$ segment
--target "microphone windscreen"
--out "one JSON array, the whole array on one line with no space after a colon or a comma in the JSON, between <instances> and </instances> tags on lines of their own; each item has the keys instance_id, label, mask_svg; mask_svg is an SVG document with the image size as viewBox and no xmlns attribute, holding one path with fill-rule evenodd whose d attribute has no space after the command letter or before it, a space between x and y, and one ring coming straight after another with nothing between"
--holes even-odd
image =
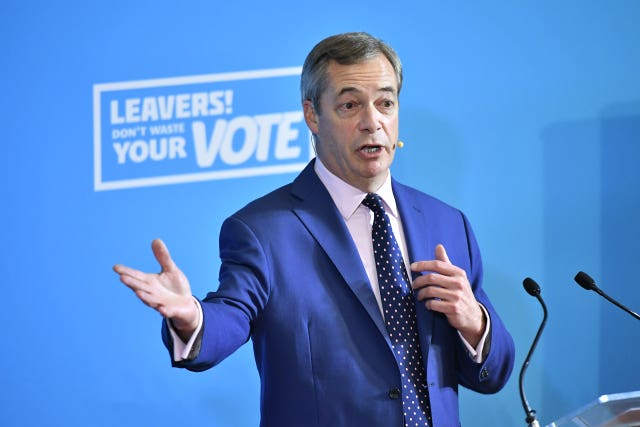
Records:
<instances>
[{"instance_id":1,"label":"microphone windscreen","mask_svg":"<svg viewBox=\"0 0 640 427\"><path fill-rule=\"evenodd\" d=\"M525 290L532 296L536 296L540 294L540 288L538 284L532 279L528 277L524 279L523 284Z\"/></svg>"},{"instance_id":2,"label":"microphone windscreen","mask_svg":"<svg viewBox=\"0 0 640 427\"><path fill-rule=\"evenodd\" d=\"M581 271L576 274L576 275L574 279L580 286L587 290L592 290L596 287L594 279L593 279L587 274Z\"/></svg>"}]
</instances>

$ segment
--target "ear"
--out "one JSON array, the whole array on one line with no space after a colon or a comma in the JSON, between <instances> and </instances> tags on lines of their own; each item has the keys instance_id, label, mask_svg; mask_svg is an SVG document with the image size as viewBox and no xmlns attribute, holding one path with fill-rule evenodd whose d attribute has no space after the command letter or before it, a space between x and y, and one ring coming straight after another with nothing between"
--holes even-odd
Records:
<instances>
[{"instance_id":1,"label":"ear","mask_svg":"<svg viewBox=\"0 0 640 427\"><path fill-rule=\"evenodd\" d=\"M318 134L318 119L317 114L313 105L312 101L306 99L303 103L303 109L305 121L307 125L313 134Z\"/></svg>"}]
</instances>

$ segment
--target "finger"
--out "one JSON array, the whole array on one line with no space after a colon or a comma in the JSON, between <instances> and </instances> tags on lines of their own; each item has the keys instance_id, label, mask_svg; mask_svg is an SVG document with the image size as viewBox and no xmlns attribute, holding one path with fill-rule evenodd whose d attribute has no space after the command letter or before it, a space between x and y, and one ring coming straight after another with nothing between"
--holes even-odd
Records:
<instances>
[{"instance_id":1,"label":"finger","mask_svg":"<svg viewBox=\"0 0 640 427\"><path fill-rule=\"evenodd\" d=\"M438 268L437 263L438 265L438 261L434 260L425 260L421 261L416 261L410 264L410 267L412 271L419 272L436 271Z\"/></svg>"},{"instance_id":2,"label":"finger","mask_svg":"<svg viewBox=\"0 0 640 427\"><path fill-rule=\"evenodd\" d=\"M454 271L454 267L449 261L437 260L418 261L414 262L410 265L411 270L417 272L421 272L426 273L431 272L435 272L443 274L450 274Z\"/></svg>"},{"instance_id":3,"label":"finger","mask_svg":"<svg viewBox=\"0 0 640 427\"><path fill-rule=\"evenodd\" d=\"M122 265L118 264L113 266L113 271L120 275L125 275L135 277L139 277L143 273L139 271L129 267Z\"/></svg>"},{"instance_id":4,"label":"finger","mask_svg":"<svg viewBox=\"0 0 640 427\"><path fill-rule=\"evenodd\" d=\"M150 292L152 288L146 277L141 279L130 275L122 274L124 275L120 275L120 281L125 285L131 289L135 291L141 291Z\"/></svg>"},{"instance_id":5,"label":"finger","mask_svg":"<svg viewBox=\"0 0 640 427\"><path fill-rule=\"evenodd\" d=\"M452 265L449 259L443 246L442 245L438 245L435 250L435 259L431 260L414 261L410 265L411 270L417 272L436 271L440 272L444 270L449 270L449 267Z\"/></svg>"},{"instance_id":6,"label":"finger","mask_svg":"<svg viewBox=\"0 0 640 427\"><path fill-rule=\"evenodd\" d=\"M112 268L116 273L120 275L121 279L128 277L132 279L141 282L145 282L148 280L149 274L143 272L123 265L116 265Z\"/></svg>"},{"instance_id":7,"label":"finger","mask_svg":"<svg viewBox=\"0 0 640 427\"><path fill-rule=\"evenodd\" d=\"M453 294L452 292L456 289L457 285L455 280L443 275L435 274L429 274L417 279L412 283L412 289L418 291L416 296L421 300L424 299L431 299L433 298L445 300L449 300Z\"/></svg>"},{"instance_id":8,"label":"finger","mask_svg":"<svg viewBox=\"0 0 640 427\"><path fill-rule=\"evenodd\" d=\"M141 290L134 290L135 295L137 296L139 300L147 306L157 311L160 311L160 305L158 302L158 298L154 295Z\"/></svg>"},{"instance_id":9,"label":"finger","mask_svg":"<svg viewBox=\"0 0 640 427\"><path fill-rule=\"evenodd\" d=\"M167 272L175 269L175 264L171 257L168 249L164 243L161 239L155 239L152 243L152 248L154 255L156 259L160 265L163 272Z\"/></svg>"},{"instance_id":10,"label":"finger","mask_svg":"<svg viewBox=\"0 0 640 427\"><path fill-rule=\"evenodd\" d=\"M435 255L436 259L442 261L446 263L451 264L445 249L443 245L442 244L438 244L435 249Z\"/></svg>"},{"instance_id":11,"label":"finger","mask_svg":"<svg viewBox=\"0 0 640 427\"><path fill-rule=\"evenodd\" d=\"M421 288L417 290L416 294L416 298L420 301L423 301L436 298L440 298L437 295L439 294L438 289L440 287L434 286L427 286Z\"/></svg>"},{"instance_id":12,"label":"finger","mask_svg":"<svg viewBox=\"0 0 640 427\"><path fill-rule=\"evenodd\" d=\"M453 305L446 300L436 298L433 298L425 300L425 307L429 310L445 314L446 315L452 314L454 312Z\"/></svg>"}]
</instances>

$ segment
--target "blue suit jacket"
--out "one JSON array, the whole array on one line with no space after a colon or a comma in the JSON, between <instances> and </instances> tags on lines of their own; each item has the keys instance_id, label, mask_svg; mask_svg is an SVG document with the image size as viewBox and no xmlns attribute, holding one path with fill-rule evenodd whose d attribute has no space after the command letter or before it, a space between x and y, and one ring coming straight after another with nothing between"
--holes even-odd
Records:
<instances>
[{"instance_id":1,"label":"blue suit jacket","mask_svg":"<svg viewBox=\"0 0 640 427\"><path fill-rule=\"evenodd\" d=\"M329 194L314 172L312 161L295 181L251 203L225 221L220 233L220 290L208 294L202 302L204 322L200 352L194 360L173 364L195 371L205 370L215 365L251 338L261 382L261 426L277 427L346 426L403 426L402 403L390 390L401 388L400 375L377 303L355 245ZM496 392L505 384L512 370L514 355L513 341L481 288L482 268L479 250L469 224L461 212L429 196L393 181L393 190L400 212L411 261L433 259L435 246L441 242L446 248L451 262L465 270L478 300L487 308L491 319L490 351L484 363L473 363L456 332L443 315L426 310L422 302L416 302L420 340L427 375L434 427L459 426L457 389L459 384L482 393ZM172 344L164 324L163 335L170 352Z\"/></svg>"}]
</instances>

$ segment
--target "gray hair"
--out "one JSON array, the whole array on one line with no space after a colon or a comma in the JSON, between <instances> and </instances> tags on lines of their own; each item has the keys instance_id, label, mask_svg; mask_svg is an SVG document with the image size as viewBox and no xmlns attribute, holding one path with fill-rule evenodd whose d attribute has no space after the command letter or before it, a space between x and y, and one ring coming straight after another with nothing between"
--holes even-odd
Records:
<instances>
[{"instance_id":1,"label":"gray hair","mask_svg":"<svg viewBox=\"0 0 640 427\"><path fill-rule=\"evenodd\" d=\"M328 37L318 43L307 56L302 69L300 86L302 101L311 101L316 111L320 113L319 97L326 89L328 84L327 77L327 68L330 62L334 61L341 65L351 65L360 63L382 54L388 59L394 70L397 81L399 95L402 84L402 67L400 59L394 50L386 43L364 32L349 32Z\"/></svg>"}]
</instances>

